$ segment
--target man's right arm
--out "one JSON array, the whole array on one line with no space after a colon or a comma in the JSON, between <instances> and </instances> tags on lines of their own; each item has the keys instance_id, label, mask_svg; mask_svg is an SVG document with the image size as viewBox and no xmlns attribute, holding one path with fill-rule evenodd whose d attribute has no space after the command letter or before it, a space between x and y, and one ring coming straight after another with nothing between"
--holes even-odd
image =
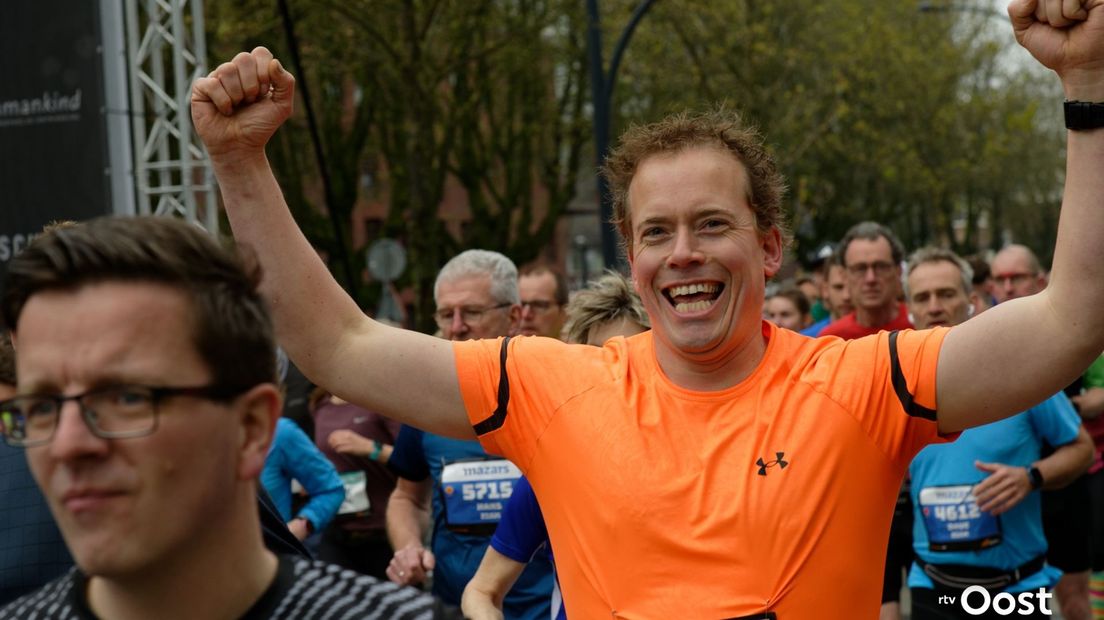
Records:
<instances>
[{"instance_id":1,"label":"man's right arm","mask_svg":"<svg viewBox=\"0 0 1104 620\"><path fill-rule=\"evenodd\" d=\"M261 288L274 316L278 339L304 374L336 395L387 416L439 434L460 438L473 438L460 394L452 347L447 341L379 324L365 316L334 279L293 220L263 149L274 132L291 114L295 80L264 47L240 54L193 85L192 119L209 152L236 240L253 249L265 273Z\"/></svg>"},{"instance_id":2,"label":"man's right arm","mask_svg":"<svg viewBox=\"0 0 1104 620\"><path fill-rule=\"evenodd\" d=\"M431 551L425 549L423 542L429 527L432 486L432 477L418 482L399 477L395 488L389 500L386 513L386 528L390 543L395 552L386 572L390 580L403 585L419 584L425 581L429 572L434 568L435 560Z\"/></svg>"}]
</instances>

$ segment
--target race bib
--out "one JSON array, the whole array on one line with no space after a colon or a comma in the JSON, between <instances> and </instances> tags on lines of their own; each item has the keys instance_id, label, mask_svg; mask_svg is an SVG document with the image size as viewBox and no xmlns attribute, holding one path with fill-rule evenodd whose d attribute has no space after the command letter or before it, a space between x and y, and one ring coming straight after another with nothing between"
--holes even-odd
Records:
<instances>
[{"instance_id":1,"label":"race bib","mask_svg":"<svg viewBox=\"0 0 1104 620\"><path fill-rule=\"evenodd\" d=\"M979 550L1000 544L1002 538L999 518L979 509L971 485L958 485L954 486L930 487L922 489L917 497L929 540L929 549L934 552L943 551Z\"/></svg>"},{"instance_id":2,"label":"race bib","mask_svg":"<svg viewBox=\"0 0 1104 620\"><path fill-rule=\"evenodd\" d=\"M516 482L521 476L520 470L510 461L500 459L449 463L443 469L441 476L441 489L444 504L446 524L451 530L469 533L490 535L500 520L502 511L511 495Z\"/></svg>"},{"instance_id":3,"label":"race bib","mask_svg":"<svg viewBox=\"0 0 1104 620\"><path fill-rule=\"evenodd\" d=\"M345 499L339 508L338 514L343 515L359 513L368 511L370 507L370 502L366 492L366 477L364 471L351 471L339 474L345 490Z\"/></svg>"}]
</instances>

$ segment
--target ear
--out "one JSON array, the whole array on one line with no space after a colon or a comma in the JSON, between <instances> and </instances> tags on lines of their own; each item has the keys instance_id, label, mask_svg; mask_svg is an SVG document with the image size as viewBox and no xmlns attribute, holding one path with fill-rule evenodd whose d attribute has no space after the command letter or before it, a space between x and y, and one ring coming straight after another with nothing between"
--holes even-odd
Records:
<instances>
[{"instance_id":1,"label":"ear","mask_svg":"<svg viewBox=\"0 0 1104 620\"><path fill-rule=\"evenodd\" d=\"M256 386L237 398L235 409L238 416L238 478L242 480L255 480L259 477L272 442L277 422L282 412L282 398L279 390L273 383L264 383Z\"/></svg>"},{"instance_id":2,"label":"ear","mask_svg":"<svg viewBox=\"0 0 1104 620\"><path fill-rule=\"evenodd\" d=\"M968 302L969 304L968 308L967 313L968 318L973 316L977 313L977 309L979 306L980 298L977 293L972 291L968 296Z\"/></svg>"},{"instance_id":3,"label":"ear","mask_svg":"<svg viewBox=\"0 0 1104 620\"><path fill-rule=\"evenodd\" d=\"M782 265L783 261L783 245L780 230L776 227L772 226L768 232L760 235L760 239L761 247L764 253L764 273L767 278L773 277L778 272Z\"/></svg>"}]
</instances>

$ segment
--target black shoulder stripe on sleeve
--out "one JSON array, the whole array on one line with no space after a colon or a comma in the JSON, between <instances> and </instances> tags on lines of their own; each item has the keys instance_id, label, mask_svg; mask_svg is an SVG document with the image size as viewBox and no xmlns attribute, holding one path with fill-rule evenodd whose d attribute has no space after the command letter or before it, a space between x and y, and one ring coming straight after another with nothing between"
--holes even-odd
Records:
<instances>
[{"instance_id":1,"label":"black shoulder stripe on sleeve","mask_svg":"<svg viewBox=\"0 0 1104 620\"><path fill-rule=\"evenodd\" d=\"M889 336L889 351L890 355L892 384L895 392L903 408L908 415L936 421L936 411L925 407L916 403L912 395L908 390L906 381L900 365L897 347L898 331L892 331Z\"/></svg>"},{"instance_id":2,"label":"black shoulder stripe on sleeve","mask_svg":"<svg viewBox=\"0 0 1104 620\"><path fill-rule=\"evenodd\" d=\"M505 337L502 342L500 356L500 377L497 402L497 407L491 416L473 427L477 435L481 436L502 427L505 422L509 400L509 381L506 369L507 354L510 337Z\"/></svg>"}]
</instances>

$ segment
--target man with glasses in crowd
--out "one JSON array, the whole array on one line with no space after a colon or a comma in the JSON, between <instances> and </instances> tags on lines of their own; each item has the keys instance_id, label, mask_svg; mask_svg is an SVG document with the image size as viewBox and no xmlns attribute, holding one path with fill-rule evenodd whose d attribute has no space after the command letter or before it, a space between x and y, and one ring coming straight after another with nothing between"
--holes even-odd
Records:
<instances>
[{"instance_id":1,"label":"man with glasses in crowd","mask_svg":"<svg viewBox=\"0 0 1104 620\"><path fill-rule=\"evenodd\" d=\"M478 441L453 439L406 426L402 427L387 465L399 476L387 508L387 531L395 553L386 573L391 580L402 585L423 584L432 576L432 592L448 604L459 605L464 588L477 570L520 471L507 460L489 457ZM450 260L439 272L435 285L436 321L444 340L462 341L515 335L521 315L517 270L511 260L496 252L469 249ZM530 563L504 601L507 617L535 620L549 617L553 585L551 564L546 558ZM423 544L432 525L432 539L428 549Z\"/></svg>"},{"instance_id":2,"label":"man with glasses in crowd","mask_svg":"<svg viewBox=\"0 0 1104 620\"><path fill-rule=\"evenodd\" d=\"M819 336L835 335L849 340L886 331L912 328L906 306L898 300L901 283L901 265L904 253L903 245L888 228L875 222L866 221L853 226L840 241L838 255L846 274L853 312L828 325Z\"/></svg>"},{"instance_id":3,"label":"man with glasses in crowd","mask_svg":"<svg viewBox=\"0 0 1104 620\"><path fill-rule=\"evenodd\" d=\"M568 289L566 279L560 270L545 265L537 264L523 267L519 276L519 290L522 310L519 331L519 335L537 335L560 339L562 330L567 317L566 308L568 301Z\"/></svg>"},{"instance_id":4,"label":"man with glasses in crowd","mask_svg":"<svg viewBox=\"0 0 1104 620\"><path fill-rule=\"evenodd\" d=\"M891 230L877 222L867 221L854 225L841 239L834 260L842 267L853 311L827 326L820 332L820 336L836 336L849 340L887 331L912 328L906 306L898 300L901 284L901 266L904 255L903 245ZM912 520L907 481L900 489L889 536L884 574L881 619L888 620L899 618L900 596L905 571L911 559L911 534Z\"/></svg>"},{"instance_id":5,"label":"man with glasses in crowd","mask_svg":"<svg viewBox=\"0 0 1104 620\"><path fill-rule=\"evenodd\" d=\"M45 233L9 263L0 312L17 345L18 396L0 402L0 428L6 443L24 448L31 471L43 493L77 566L58 579L0 609L0 618L331 618L353 613L424 619L432 617L434 601L426 595L303 558L275 555L263 546L255 493L282 401L275 382L275 346L270 318L256 287L260 274L199 229L169 218L103 219Z\"/></svg>"}]
</instances>

